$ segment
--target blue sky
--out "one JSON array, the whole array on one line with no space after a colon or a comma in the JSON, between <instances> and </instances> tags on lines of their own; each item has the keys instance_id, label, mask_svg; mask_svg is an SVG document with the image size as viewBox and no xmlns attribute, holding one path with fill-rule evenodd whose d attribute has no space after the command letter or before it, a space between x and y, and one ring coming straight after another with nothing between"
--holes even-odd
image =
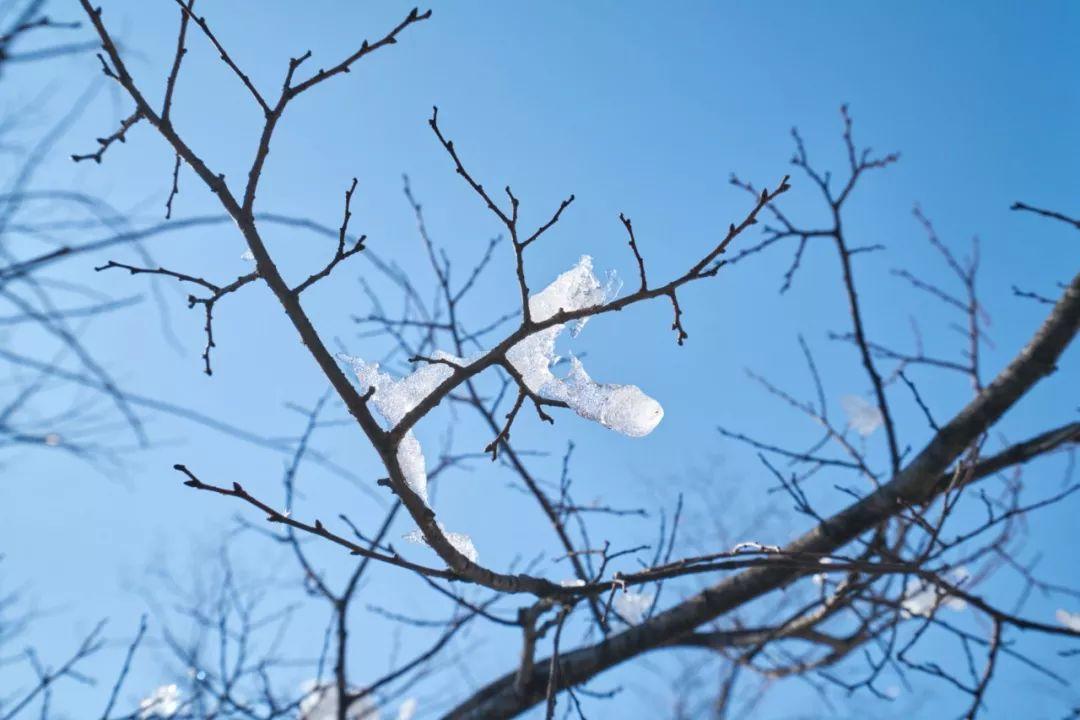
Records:
<instances>
[{"instance_id":1,"label":"blue sky","mask_svg":"<svg viewBox=\"0 0 1080 720\"><path fill-rule=\"evenodd\" d=\"M432 20L294 105L279 130L257 203L260 209L338 224L343 190L357 176L353 229L368 234L370 248L423 283L428 276L399 177L408 172L435 235L463 274L499 228L457 176L426 124L433 104L472 172L492 188L512 184L527 221L542 222L566 194L576 193L577 203L529 257L528 273L538 288L585 254L631 281L635 270L617 215L630 215L652 278L678 274L747 210L747 196L726 183L731 171L762 186L792 171L790 127L798 125L814 160L840 170L844 164L839 105L850 103L858 142L902 154L900 163L860 184L846 221L853 239L890 248L861 258L857 266L871 334L881 341L909 345L908 317L919 319L927 344L955 357L961 344L936 306L889 273L899 266L947 283L947 275L910 212L917 202L949 245L963 255L977 234L983 259L980 281L995 347L987 350L987 378L1007 362L1041 320L1043 308L1010 296L1011 284L1048 291L1075 272L1078 246L1066 228L1008 211L1015 200L1077 213L1080 92L1070 79L1080 67L1080 7L1071 3L500 3L436 3ZM747 533L768 487L754 454L719 437L716 424L798 445L816 432L746 378L746 368L810 396L796 336L803 333L820 363L830 402L869 390L854 353L825 335L849 329L832 248L811 245L791 292L777 294L793 248L780 246L682 294L689 343L676 348L663 302L594 321L574 343L598 380L638 384L666 407L663 424L645 440L629 440L567 415L549 429L527 416L514 433L523 446L554 453L536 460L537 472L557 479L559 456L570 438L577 444L573 473L581 493L625 505L671 506L703 474L708 492L733 497L721 520L732 533ZM129 454L123 475L105 478L70 460L39 452L5 460L0 486L5 577L21 581L52 615L34 637L47 650L62 652L73 632L108 614L116 639L132 631L145 604L137 590L155 587L147 568L168 566L181 575L228 533L238 507L182 488L170 466L183 461L208 479L242 481L252 492L278 494L283 456L160 415L149 424L155 446ZM304 422L286 403L313 404L325 385L267 290L257 286L224 300L215 312L215 375L201 374L202 321L171 286L163 286L180 351L171 344L151 303L125 311L90 328L86 341L132 391L176 402L266 436L296 435ZM205 2L201 11L256 85L276 93L289 56L313 49L312 67L329 64L397 22L409 7L399 4ZM139 127L98 166L68 162L130 111L115 88L105 86L40 171L35 185L93 191L143 224L159 220L173 157L148 127ZM174 121L197 151L237 188L255 146L261 113L195 32L177 92ZM471 533L485 562L504 568L515 558L555 552L550 532L501 468L482 462L439 485L438 509L449 525ZM175 41L175 3L104 0L106 21L130 49L132 71L159 98ZM357 277L376 277L361 255L308 297L319 330L355 354L378 359L387 345L358 336L350 316L371 311ZM224 281L246 271L241 237L228 224L182 232L147 245L160 264ZM1058 375L1037 388L1000 425L1001 436L1017 439L1075 417L1078 355L1073 347ZM5 92L26 99L55 86L43 111L62 108L100 74L91 56L24 68L5 80ZM306 511L376 522L378 507L367 493L313 465L303 475ZM992 718L1021 708L1041 718L1063 706L1042 681L1013 663L992 692ZM1064 546L1076 503L1043 512L1032 524L1032 547L1047 547L1041 568L1076 581L1076 565ZM275 229L266 233L285 273L299 279L317 267L332 246L316 236ZM648 669L603 677L597 687L632 686L616 703L628 717L652 717L668 701ZM466 310L478 325L515 301L510 253L505 247ZM370 487L380 470L356 431L332 427L316 443ZM62 274L119 296L150 291L144 279L90 272L110 256L66 264ZM418 584L386 568L371 581L379 602L423 614ZM469 673L479 683L508 667L517 645L487 630L470 639L491 651L475 659ZM926 373L917 379L940 418L958 409L970 392L963 380ZM809 226L823 221L814 188L797 172L783 207ZM219 213L212 196L182 172L177 217ZM928 437L919 410L895 390L906 443L917 449ZM792 717L807 699L804 687L780 687L761 717ZM465 416L453 422L456 449L480 449L487 441L484 429ZM655 537L654 520L600 528L628 546ZM790 512L752 539L781 543L806 526ZM1057 488L1065 463L1059 457L1031 468ZM448 415L419 428L426 447L437 447ZM240 547L237 562L259 573L260 544ZM357 620L378 648L390 635L363 617ZM151 687L160 676L149 660L132 684ZM956 703L946 687L920 681L918 691ZM827 481L816 489L824 508L841 502ZM312 638L321 637L322 615L303 615ZM1034 600L1031 613L1052 613L1056 601ZM392 308L401 300L372 278ZM1047 654L1060 646L1024 638ZM884 460L880 434L869 445ZM33 118L27 138L45 126Z\"/></svg>"}]
</instances>

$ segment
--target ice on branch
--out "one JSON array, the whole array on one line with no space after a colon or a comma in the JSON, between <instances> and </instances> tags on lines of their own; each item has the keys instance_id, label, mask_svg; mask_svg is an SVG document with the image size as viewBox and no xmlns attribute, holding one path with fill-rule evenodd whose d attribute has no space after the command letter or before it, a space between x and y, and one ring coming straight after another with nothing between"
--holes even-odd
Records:
<instances>
[{"instance_id":1,"label":"ice on branch","mask_svg":"<svg viewBox=\"0 0 1080 720\"><path fill-rule=\"evenodd\" d=\"M551 399L564 401L581 417L598 422L604 426L631 437L642 437L650 433L663 418L663 409L657 401L643 393L636 385L598 384L590 378L578 358L571 356L570 360L571 368L565 379L551 381L541 389L540 394Z\"/></svg>"},{"instance_id":2,"label":"ice on branch","mask_svg":"<svg viewBox=\"0 0 1080 720\"><path fill-rule=\"evenodd\" d=\"M374 388L374 394L370 401L391 428L453 373L453 369L447 362L462 366L464 361L446 353L436 352L432 359L446 362L425 363L408 376L398 379L380 370L378 363L368 363L359 358L346 355L338 356L351 366L363 388ZM427 484L426 465L421 446L411 430L403 436L399 445L397 457L406 481L411 489L427 503Z\"/></svg>"},{"instance_id":3,"label":"ice on branch","mask_svg":"<svg viewBox=\"0 0 1080 720\"><path fill-rule=\"evenodd\" d=\"M248 248L240 257L240 259L251 262L255 262L255 257L252 251Z\"/></svg>"},{"instance_id":4,"label":"ice on branch","mask_svg":"<svg viewBox=\"0 0 1080 720\"><path fill-rule=\"evenodd\" d=\"M638 624L644 619L652 604L653 596L649 594L630 591L624 591L616 595L613 602L613 607L623 619L632 624Z\"/></svg>"},{"instance_id":5,"label":"ice on branch","mask_svg":"<svg viewBox=\"0 0 1080 720\"><path fill-rule=\"evenodd\" d=\"M846 395L840 398L841 406L848 419L849 424L860 436L867 437L880 427L884 421L880 409L860 396L854 395Z\"/></svg>"},{"instance_id":6,"label":"ice on branch","mask_svg":"<svg viewBox=\"0 0 1080 720\"><path fill-rule=\"evenodd\" d=\"M579 415L631 437L641 437L651 432L663 418L663 408L634 385L603 384L593 381L578 359L571 356L569 373L563 378L556 377L551 369L559 359L555 352L555 342L567 324L559 324L534 333L515 344L506 354L507 361L515 368L530 391L544 398L564 402ZM339 358L350 365L363 388L375 390L370 401L391 428L454 373L454 367L468 365L467 360L439 351L408 376L396 378L381 370L379 364L343 354ZM617 290L613 278L602 284L593 274L591 257L584 255L574 267L558 276L550 285L529 298L531 318L536 322L547 320L560 311L575 311L600 305L612 297ZM425 461L421 447L413 432L409 431L402 438L396 454L406 481L411 489L427 502L427 481ZM572 323L571 333L576 335L585 324L585 318Z\"/></svg>"},{"instance_id":7,"label":"ice on branch","mask_svg":"<svg viewBox=\"0 0 1080 720\"><path fill-rule=\"evenodd\" d=\"M172 718L179 711L181 703L180 691L175 683L158 687L148 696L139 702L139 718L143 720Z\"/></svg>"},{"instance_id":8,"label":"ice on branch","mask_svg":"<svg viewBox=\"0 0 1080 720\"><path fill-rule=\"evenodd\" d=\"M314 680L308 680L300 686L304 695L298 706L300 720L338 720L338 695L337 688L329 683L320 683ZM379 712L369 697L365 696L349 704L345 716L346 720L379 720ZM349 688L349 693L356 693L355 688Z\"/></svg>"},{"instance_id":9,"label":"ice on branch","mask_svg":"<svg viewBox=\"0 0 1080 720\"><path fill-rule=\"evenodd\" d=\"M453 548L474 563L478 561L478 553L474 545L470 536L466 534L447 531L440 522L438 526ZM429 545L423 534L419 529L415 529L404 536L407 541L419 544Z\"/></svg>"},{"instance_id":10,"label":"ice on branch","mask_svg":"<svg viewBox=\"0 0 1080 720\"><path fill-rule=\"evenodd\" d=\"M659 403L632 385L613 385L597 383L587 373L578 358L570 357L571 370L565 378L557 378L551 369L559 358L555 352L555 342L567 325L559 324L535 333L520 341L507 352L507 359L520 374L528 389L544 398L564 402L580 416L632 437L641 437L651 432L663 418L663 410ZM591 256L582 256L574 267L558 276L552 283L529 299L530 314L536 323L549 319L561 310L570 312L600 305L609 300L617 290L614 279L602 284L593 273ZM584 326L586 318L574 322L570 332L575 336Z\"/></svg>"},{"instance_id":11,"label":"ice on branch","mask_svg":"<svg viewBox=\"0 0 1080 720\"><path fill-rule=\"evenodd\" d=\"M1075 613L1062 609L1058 609L1055 615L1056 619L1061 625L1070 630L1076 632L1080 632L1080 612Z\"/></svg>"},{"instance_id":12,"label":"ice on branch","mask_svg":"<svg viewBox=\"0 0 1080 720\"><path fill-rule=\"evenodd\" d=\"M812 578L812 582L816 585L824 585L827 580L827 572L821 572L813 575ZM825 556L819 559L819 564L824 565L829 565L835 562L833 558Z\"/></svg>"},{"instance_id":13,"label":"ice on branch","mask_svg":"<svg viewBox=\"0 0 1080 720\"><path fill-rule=\"evenodd\" d=\"M936 585L932 583L925 582L917 578L909 578L905 590L905 596L901 604L904 614L909 617L914 616L930 617L939 605L955 611L963 611L967 606L966 601L962 598L950 596ZM954 585L961 585L971 576L965 567L960 566L951 570L948 574L948 581Z\"/></svg>"},{"instance_id":14,"label":"ice on branch","mask_svg":"<svg viewBox=\"0 0 1080 720\"><path fill-rule=\"evenodd\" d=\"M418 702L416 698L410 697L403 700L398 709L397 720L413 720L418 708Z\"/></svg>"}]
</instances>

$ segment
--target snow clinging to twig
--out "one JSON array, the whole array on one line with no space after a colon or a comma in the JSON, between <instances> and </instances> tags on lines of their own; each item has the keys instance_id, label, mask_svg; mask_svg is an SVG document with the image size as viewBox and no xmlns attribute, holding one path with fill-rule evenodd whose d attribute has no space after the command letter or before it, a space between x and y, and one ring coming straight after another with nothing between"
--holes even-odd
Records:
<instances>
[{"instance_id":1,"label":"snow clinging to twig","mask_svg":"<svg viewBox=\"0 0 1080 720\"><path fill-rule=\"evenodd\" d=\"M948 595L946 591L932 583L923 581L918 578L909 578L905 588L905 596L901 604L905 616L915 616L930 617L939 606L946 607L955 611L963 611L968 605L963 598ZM970 578L970 574L966 567L960 566L948 571L948 580L951 584L959 586Z\"/></svg>"},{"instance_id":2,"label":"snow clinging to twig","mask_svg":"<svg viewBox=\"0 0 1080 720\"><path fill-rule=\"evenodd\" d=\"M632 624L637 624L641 622L651 607L654 595L629 591L624 591L615 595L612 606L624 620Z\"/></svg>"},{"instance_id":3,"label":"snow clinging to twig","mask_svg":"<svg viewBox=\"0 0 1080 720\"><path fill-rule=\"evenodd\" d=\"M841 407L848 418L849 425L861 436L867 437L879 428L883 423L883 417L879 408L858 395L846 395L840 398Z\"/></svg>"},{"instance_id":4,"label":"snow clinging to twig","mask_svg":"<svg viewBox=\"0 0 1080 720\"><path fill-rule=\"evenodd\" d=\"M308 680L300 686L305 694L298 706L301 720L338 720L338 697L337 688L329 683L320 683L314 680ZM380 715L377 707L374 706L369 696L365 696L349 704L345 717L349 720L379 720ZM348 688L349 692L355 693L356 688Z\"/></svg>"},{"instance_id":5,"label":"snow clinging to twig","mask_svg":"<svg viewBox=\"0 0 1080 720\"><path fill-rule=\"evenodd\" d=\"M1055 616L1059 623L1066 628L1075 632L1080 632L1080 612L1070 612L1064 609L1057 609Z\"/></svg>"},{"instance_id":6,"label":"snow clinging to twig","mask_svg":"<svg viewBox=\"0 0 1080 720\"><path fill-rule=\"evenodd\" d=\"M404 700L400 705L398 711L397 720L413 720L418 708L418 702L416 698L410 697Z\"/></svg>"},{"instance_id":7,"label":"snow clinging to twig","mask_svg":"<svg viewBox=\"0 0 1080 720\"><path fill-rule=\"evenodd\" d=\"M375 392L370 401L391 427L400 422L403 417L452 374L453 368L443 362L423 364L407 377L397 379L379 369L379 363L368 363L359 358L342 354L339 358L351 366L363 388L373 388ZM410 430L400 441L397 456L405 479L411 489L427 503L427 478L425 461L419 441ZM436 352L432 358L461 365L464 361L446 353Z\"/></svg>"},{"instance_id":8,"label":"snow clinging to twig","mask_svg":"<svg viewBox=\"0 0 1080 720\"><path fill-rule=\"evenodd\" d=\"M445 528L440 522L438 526L449 543L460 553L474 563L478 561L478 553L470 536L466 534L448 531ZM410 542L427 545L427 540L419 529L415 529L405 535L403 538Z\"/></svg>"},{"instance_id":9,"label":"snow clinging to twig","mask_svg":"<svg viewBox=\"0 0 1080 720\"><path fill-rule=\"evenodd\" d=\"M551 368L558 359L555 350L555 341L567 325L559 324L532 334L515 344L507 353L507 359L521 375L529 390L545 398L564 402L581 417L598 422L604 426L631 437L641 437L650 433L659 423L663 416L663 410L659 403L635 386L596 383L588 374L577 357L570 357L571 369L565 378L556 378ZM560 311L575 311L600 305L612 297L616 291L614 279L603 285L593 273L591 256L582 256L574 267L558 276L552 283L529 298L529 308L533 321L540 322L548 319ZM584 318L573 323L571 331L575 336L586 323Z\"/></svg>"},{"instance_id":10,"label":"snow clinging to twig","mask_svg":"<svg viewBox=\"0 0 1080 720\"><path fill-rule=\"evenodd\" d=\"M179 689L175 683L158 687L148 696L139 702L139 718L143 720L171 718L179 711L181 703L181 697Z\"/></svg>"}]
</instances>

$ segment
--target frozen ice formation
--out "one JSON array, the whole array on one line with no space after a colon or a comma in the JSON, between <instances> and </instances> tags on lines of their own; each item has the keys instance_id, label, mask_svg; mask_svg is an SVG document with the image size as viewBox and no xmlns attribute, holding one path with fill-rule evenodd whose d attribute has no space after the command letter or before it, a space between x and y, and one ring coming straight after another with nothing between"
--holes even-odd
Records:
<instances>
[{"instance_id":1,"label":"frozen ice formation","mask_svg":"<svg viewBox=\"0 0 1080 720\"><path fill-rule=\"evenodd\" d=\"M466 534L447 531L440 522L438 526L443 533L449 543L460 553L474 563L478 561L478 553L470 536ZM405 535L404 539L414 543L427 545L428 543L422 532L417 528Z\"/></svg>"},{"instance_id":2,"label":"frozen ice formation","mask_svg":"<svg viewBox=\"0 0 1080 720\"><path fill-rule=\"evenodd\" d=\"M846 395L840 398L841 407L848 418L849 424L860 436L867 437L883 424L883 417L879 408L858 395Z\"/></svg>"},{"instance_id":3,"label":"frozen ice formation","mask_svg":"<svg viewBox=\"0 0 1080 720\"><path fill-rule=\"evenodd\" d=\"M938 606L947 607L955 611L963 611L967 605L963 598L951 596L934 584L915 578L909 578L905 588L905 596L901 604L902 609L907 616L915 616L930 617ZM955 585L962 585L971 575L965 566L959 566L950 570L947 575L948 581Z\"/></svg>"},{"instance_id":4,"label":"frozen ice formation","mask_svg":"<svg viewBox=\"0 0 1080 720\"><path fill-rule=\"evenodd\" d=\"M338 697L337 688L328 683L320 683L314 680L308 680L301 685L301 689L305 693L298 706L301 720L338 720ZM372 702L370 696L365 696L349 704L345 717L349 720L379 720L379 712ZM356 689L351 687L347 690L352 693L356 693Z\"/></svg>"},{"instance_id":5,"label":"frozen ice formation","mask_svg":"<svg viewBox=\"0 0 1080 720\"><path fill-rule=\"evenodd\" d=\"M652 604L653 596L649 594L630 591L625 591L616 595L613 602L614 609L628 622L632 624L641 623Z\"/></svg>"},{"instance_id":6,"label":"frozen ice formation","mask_svg":"<svg viewBox=\"0 0 1080 720\"><path fill-rule=\"evenodd\" d=\"M519 374L525 386L540 397L565 403L580 416L631 437L641 437L650 433L664 416L662 406L635 386L597 383L589 375L576 357L570 356L570 370L564 378L556 377L551 369L559 359L555 352L555 341L566 327L565 323L540 330L519 341L507 351L506 358ZM350 365L363 388L375 390L370 401L389 427L394 427L454 372L454 367L466 366L470 361L439 351L408 376L396 378L381 370L378 363L369 363L358 357L339 355L340 359ZM613 279L603 285L593 273L591 256L582 256L577 264L528 300L532 321L541 322L549 319L561 310L570 312L601 305L616 293ZM425 459L419 441L411 430L403 434L396 455L405 480L411 489L427 503L427 480ZM457 550L475 563L477 554L470 537L459 533L444 533ZM578 333L585 323L584 318L572 323L572 335ZM405 537L418 542L426 542L418 530Z\"/></svg>"},{"instance_id":7,"label":"frozen ice formation","mask_svg":"<svg viewBox=\"0 0 1080 720\"><path fill-rule=\"evenodd\" d=\"M564 402L581 417L596 421L608 428L632 437L641 437L651 432L663 418L663 410L659 403L632 385L613 385L597 383L588 374L577 358L570 357L571 369L565 378L556 378L551 368L558 359L555 350L555 341L565 328L565 324L558 324L535 333L518 342L507 353L507 359L521 375L526 386L541 397ZM603 304L615 293L613 280L603 285L593 273L591 256L582 256L574 267L558 276L550 285L530 297L529 308L533 321L540 322L548 319L560 311L575 311ZM572 334L576 335L586 323L584 318L573 323Z\"/></svg>"},{"instance_id":8,"label":"frozen ice formation","mask_svg":"<svg viewBox=\"0 0 1080 720\"><path fill-rule=\"evenodd\" d=\"M161 685L139 703L139 718L143 720L171 718L178 713L181 705L181 692L176 684Z\"/></svg>"},{"instance_id":9,"label":"frozen ice formation","mask_svg":"<svg viewBox=\"0 0 1080 720\"><path fill-rule=\"evenodd\" d=\"M397 720L413 720L418 708L418 700L413 697L408 697L400 704L397 716Z\"/></svg>"},{"instance_id":10,"label":"frozen ice formation","mask_svg":"<svg viewBox=\"0 0 1080 720\"><path fill-rule=\"evenodd\" d=\"M366 388L374 388L374 394L370 401L391 427L395 425L439 385L452 374L453 368L443 362L425 363L411 374L403 378L397 379L379 369L379 363L368 363L359 358L341 354L340 358L351 366L361 384ZM411 489L427 503L427 478L425 461L420 443L410 430L403 437L398 448L397 457L406 481ZM447 353L437 352L432 358L460 365L465 362Z\"/></svg>"},{"instance_id":11,"label":"frozen ice formation","mask_svg":"<svg viewBox=\"0 0 1080 720\"><path fill-rule=\"evenodd\" d=\"M650 433L663 418L663 409L657 401L643 393L638 387L633 385L601 384L592 380L578 359L572 356L570 360L571 368L565 379L552 379L541 388L540 394L551 399L565 401L577 414L630 437L642 437Z\"/></svg>"},{"instance_id":12,"label":"frozen ice formation","mask_svg":"<svg viewBox=\"0 0 1080 720\"><path fill-rule=\"evenodd\" d=\"M1056 618L1061 625L1070 630L1076 632L1080 632L1080 612L1070 612L1064 609L1058 609L1055 614Z\"/></svg>"},{"instance_id":13,"label":"frozen ice formation","mask_svg":"<svg viewBox=\"0 0 1080 720\"><path fill-rule=\"evenodd\" d=\"M580 416L631 437L641 437L651 432L664 416L662 406L635 386L597 383L589 375L576 357L570 357L570 370L564 379L555 376L551 367L556 363L555 342L567 325L559 324L532 334L515 344L507 353L507 359L518 372L529 390L544 398L564 402ZM350 365L364 388L375 388L371 402L391 428L453 373L452 365L465 366L468 361L440 351L433 355L434 362L425 362L408 376L396 378L380 369L378 363L369 363L357 357L341 355L341 359ZM574 311L602 304L615 293L613 281L603 284L593 274L591 257L583 255L574 267L558 276L550 285L530 297L529 306L533 321L545 321L561 310ZM427 481L425 461L419 442L410 429L401 440L397 456L407 483L423 499L427 502ZM585 318L573 323L572 333L576 334L585 325Z\"/></svg>"}]
</instances>

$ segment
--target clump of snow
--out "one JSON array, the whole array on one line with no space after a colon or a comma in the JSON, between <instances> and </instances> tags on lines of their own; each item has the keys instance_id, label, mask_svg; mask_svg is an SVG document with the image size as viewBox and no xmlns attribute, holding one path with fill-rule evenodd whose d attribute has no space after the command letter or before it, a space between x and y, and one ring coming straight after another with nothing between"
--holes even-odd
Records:
<instances>
[{"instance_id":1,"label":"clump of snow","mask_svg":"<svg viewBox=\"0 0 1080 720\"><path fill-rule=\"evenodd\" d=\"M507 359L520 375L525 386L541 397L564 402L579 415L631 437L641 437L651 432L663 418L663 410L658 402L633 385L601 384L592 380L576 356L570 358L571 369L565 378L557 378L551 368L559 359L555 353L555 342L567 324L559 324L532 334L515 344L507 353ZM468 361L439 350L431 358L437 362L424 363L408 376L396 378L381 370L379 364L342 354L340 359L350 365L363 387L375 389L370 401L391 428L453 374L455 366L465 366ZM558 276L552 283L528 299L533 321L546 321L561 310L574 311L603 304L615 293L614 280L603 285L593 274L591 257L584 255L574 267ZM426 502L427 498L426 465L421 446L410 430L400 441L397 457L408 485ZM573 323L572 333L576 334L585 325L585 318Z\"/></svg>"},{"instance_id":2,"label":"clump of snow","mask_svg":"<svg viewBox=\"0 0 1080 720\"><path fill-rule=\"evenodd\" d=\"M179 711L181 703L181 697L179 689L175 683L158 687L148 696L139 702L139 716L140 720L171 718Z\"/></svg>"},{"instance_id":3,"label":"clump of snow","mask_svg":"<svg viewBox=\"0 0 1080 720\"><path fill-rule=\"evenodd\" d=\"M300 686L304 696L298 706L301 720L338 720L338 706L337 689L329 683L320 683L314 680L308 680ZM364 696L349 705L346 715L347 720L379 720L379 712L368 696Z\"/></svg>"},{"instance_id":4,"label":"clump of snow","mask_svg":"<svg viewBox=\"0 0 1080 720\"><path fill-rule=\"evenodd\" d=\"M827 574L824 572L817 573L812 576L812 582L816 585L820 586L824 584L827 578ZM833 558L827 556L820 558L819 563L823 565L829 565L835 562Z\"/></svg>"},{"instance_id":5,"label":"clump of snow","mask_svg":"<svg viewBox=\"0 0 1080 720\"><path fill-rule=\"evenodd\" d=\"M478 559L478 553L469 535L461 533L447 531L440 522L438 526L452 547L471 561L471 562L476 563ZM405 540L418 544L429 545L421 530L417 528L403 536Z\"/></svg>"},{"instance_id":6,"label":"clump of snow","mask_svg":"<svg viewBox=\"0 0 1080 720\"><path fill-rule=\"evenodd\" d=\"M609 293L592 272L592 261L590 256L582 256L574 267L560 275L544 289L530 296L529 301L530 314L534 322L544 322L561 310L574 311L603 304L609 298ZM555 380L550 368L556 359L555 350L555 339L563 332L565 325L559 324L532 334L520 341L508 351L507 356L512 365L521 373L525 384L531 391L539 393L546 384ZM586 318L575 322L572 334L576 335L585 324Z\"/></svg>"},{"instance_id":7,"label":"clump of snow","mask_svg":"<svg viewBox=\"0 0 1080 720\"><path fill-rule=\"evenodd\" d=\"M575 266L560 275L550 284L541 291L530 296L529 307L532 319L537 322L545 321L561 310L570 311L601 305L609 299L616 290L614 277L610 278L608 284L601 284L593 272L591 256L583 255ZM585 320L578 320L576 332L584 324Z\"/></svg>"},{"instance_id":8,"label":"clump of snow","mask_svg":"<svg viewBox=\"0 0 1080 720\"><path fill-rule=\"evenodd\" d=\"M549 381L540 392L550 399L564 401L581 417L599 422L604 426L631 437L642 437L650 433L658 424L663 416L663 409L657 401L643 393L636 385L598 384L590 378L578 358L570 357L571 368L565 379Z\"/></svg>"},{"instance_id":9,"label":"clump of snow","mask_svg":"<svg viewBox=\"0 0 1080 720\"><path fill-rule=\"evenodd\" d=\"M613 607L623 619L632 624L637 624L641 622L651 607L654 595L630 591L626 591L617 594L613 602Z\"/></svg>"},{"instance_id":10,"label":"clump of snow","mask_svg":"<svg viewBox=\"0 0 1080 720\"><path fill-rule=\"evenodd\" d=\"M862 397L857 395L846 395L840 398L841 407L848 418L849 425L861 436L867 437L883 424L883 416L879 408Z\"/></svg>"},{"instance_id":11,"label":"clump of snow","mask_svg":"<svg viewBox=\"0 0 1080 720\"><path fill-rule=\"evenodd\" d=\"M397 716L397 720L412 720L415 715L418 708L418 702L416 698L410 697L407 698L400 704Z\"/></svg>"},{"instance_id":12,"label":"clump of snow","mask_svg":"<svg viewBox=\"0 0 1080 720\"><path fill-rule=\"evenodd\" d=\"M781 551L778 545L766 545L756 541L740 541L734 545L730 552L732 554L737 554L748 551L753 552L774 552L778 553Z\"/></svg>"},{"instance_id":13,"label":"clump of snow","mask_svg":"<svg viewBox=\"0 0 1080 720\"><path fill-rule=\"evenodd\" d=\"M632 437L641 437L651 432L664 416L660 403L644 394L637 386L600 384L593 381L577 358L571 357L571 369L565 378L557 378L551 370L558 358L555 352L555 342L567 325L559 324L532 334L515 344L507 353L507 359L521 375L525 385L533 392L545 398L566 402L581 417L599 422L606 427ZM603 284L593 274L591 257L583 255L574 267L558 276L550 285L529 298L529 308L532 319L537 322L547 320L560 311L575 311L600 305L612 297L615 291L613 281ZM586 318L574 323L571 331L575 336L584 325Z\"/></svg>"},{"instance_id":14,"label":"clump of snow","mask_svg":"<svg viewBox=\"0 0 1080 720\"><path fill-rule=\"evenodd\" d=\"M901 604L904 614L909 617L914 616L930 617L939 606L946 607L955 611L963 611L967 606L966 601L962 598L951 596L934 584L923 581L917 578L909 578L905 588L905 595ZM954 585L960 585L971 576L965 567L961 566L949 571L947 580Z\"/></svg>"},{"instance_id":15,"label":"clump of snow","mask_svg":"<svg viewBox=\"0 0 1080 720\"><path fill-rule=\"evenodd\" d=\"M378 363L368 363L359 358L342 354L339 358L349 364L364 388L375 388L370 402L392 428L396 424L453 373L453 368L447 362L462 366L466 361L443 352L436 352L431 358L445 362L425 363L408 376L398 379L380 370ZM402 439L398 448L397 457L406 481L411 489L427 503L427 480L425 459L419 441L410 430Z\"/></svg>"},{"instance_id":16,"label":"clump of snow","mask_svg":"<svg viewBox=\"0 0 1080 720\"><path fill-rule=\"evenodd\" d=\"M1075 632L1080 632L1080 612L1070 612L1064 609L1057 609L1055 616L1059 623L1068 629Z\"/></svg>"},{"instance_id":17,"label":"clump of snow","mask_svg":"<svg viewBox=\"0 0 1080 720\"><path fill-rule=\"evenodd\" d=\"M560 581L561 587L567 588L571 588L582 587L586 585L586 581L582 579L576 578L570 579L564 579Z\"/></svg>"},{"instance_id":18,"label":"clump of snow","mask_svg":"<svg viewBox=\"0 0 1080 720\"><path fill-rule=\"evenodd\" d=\"M255 258L253 252L248 248L240 257L240 259L245 261L254 262Z\"/></svg>"}]
</instances>

